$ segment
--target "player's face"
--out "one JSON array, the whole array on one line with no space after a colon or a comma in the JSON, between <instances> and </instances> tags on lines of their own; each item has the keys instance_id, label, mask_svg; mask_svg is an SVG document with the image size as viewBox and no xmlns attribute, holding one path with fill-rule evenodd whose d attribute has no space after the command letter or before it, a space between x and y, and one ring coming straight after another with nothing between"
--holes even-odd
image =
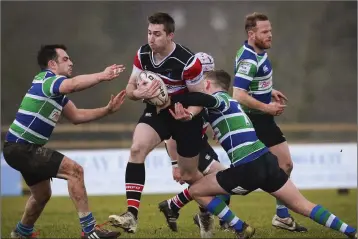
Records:
<instances>
[{"instance_id":1,"label":"player's face","mask_svg":"<svg viewBox=\"0 0 358 239\"><path fill-rule=\"evenodd\" d=\"M272 28L270 22L271 21L257 21L256 26L256 30L253 35L255 43L256 46L261 49L267 49L271 48L272 40Z\"/></svg>"},{"instance_id":2,"label":"player's face","mask_svg":"<svg viewBox=\"0 0 358 239\"><path fill-rule=\"evenodd\" d=\"M58 56L56 61L55 68L56 74L63 75L69 77L72 75L73 62L70 59L67 53L62 49L56 49L57 55Z\"/></svg>"},{"instance_id":3,"label":"player's face","mask_svg":"<svg viewBox=\"0 0 358 239\"><path fill-rule=\"evenodd\" d=\"M174 33L167 34L164 30L164 25L162 24L149 24L148 31L148 43L154 53L160 52L167 48L168 45L171 44Z\"/></svg>"}]
</instances>

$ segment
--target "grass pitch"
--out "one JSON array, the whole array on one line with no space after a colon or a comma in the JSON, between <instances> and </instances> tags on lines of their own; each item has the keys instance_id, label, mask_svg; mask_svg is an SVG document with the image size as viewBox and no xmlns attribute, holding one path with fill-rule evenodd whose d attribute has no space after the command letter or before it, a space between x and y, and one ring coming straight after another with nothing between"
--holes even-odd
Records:
<instances>
[{"instance_id":1,"label":"grass pitch","mask_svg":"<svg viewBox=\"0 0 358 239\"><path fill-rule=\"evenodd\" d=\"M255 238L346 238L344 235L322 226L302 216L292 213L293 217L301 224L307 227L310 232L304 233L295 233L273 228L271 225L271 220L275 212L275 199L267 194L260 192L255 192L245 196L233 196L231 200L231 207L237 216L256 228ZM136 234L127 234L123 232L121 238L200 238L199 230L193 223L192 217L198 210L197 204L192 202L182 209L178 221L178 233L173 233L166 225L164 217L158 210L157 206L159 202L174 195L143 195L140 208L139 221L139 226ZM39 238L79 238L80 232L79 220L71 200L67 197L53 197L48 204L36 225L36 230L40 230L40 234ZM314 203L321 204L345 222L353 226L357 226L357 191L352 189L348 195L338 195L336 190L310 190L301 192ZM105 222L110 214L120 214L126 210L126 201L125 196L97 196L89 198L90 207L98 223ZM1 233L2 238L9 237L11 231L20 219L24 208L27 197L2 197L1 214L2 218ZM216 218L215 238L232 238L236 237L231 233L218 230L218 222Z\"/></svg>"}]
</instances>

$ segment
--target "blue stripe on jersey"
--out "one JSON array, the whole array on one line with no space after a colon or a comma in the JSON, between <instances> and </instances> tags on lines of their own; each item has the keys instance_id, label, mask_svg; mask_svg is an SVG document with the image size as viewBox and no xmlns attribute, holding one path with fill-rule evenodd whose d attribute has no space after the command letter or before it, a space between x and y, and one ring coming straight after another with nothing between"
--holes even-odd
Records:
<instances>
[{"instance_id":1,"label":"blue stripe on jersey","mask_svg":"<svg viewBox=\"0 0 358 239\"><path fill-rule=\"evenodd\" d=\"M225 150L226 152L230 150L232 147L232 145L238 145L242 144L246 142L254 142L258 140L257 136L255 131L249 131L251 132L246 132L238 133L234 135L231 137L227 137L221 144L221 145Z\"/></svg>"},{"instance_id":2,"label":"blue stripe on jersey","mask_svg":"<svg viewBox=\"0 0 358 239\"><path fill-rule=\"evenodd\" d=\"M48 138L51 134L54 128L54 127L44 122L35 116L23 114L18 112L16 115L16 120L26 127L26 126L30 125L30 129L42 135L43 136Z\"/></svg>"},{"instance_id":3,"label":"blue stripe on jersey","mask_svg":"<svg viewBox=\"0 0 358 239\"><path fill-rule=\"evenodd\" d=\"M236 76L235 75L234 82L234 87L243 89L247 91L249 90L249 86L251 82L252 81Z\"/></svg>"},{"instance_id":4,"label":"blue stripe on jersey","mask_svg":"<svg viewBox=\"0 0 358 239\"><path fill-rule=\"evenodd\" d=\"M28 144L29 142L19 138L11 133L11 132L8 131L7 136L6 134L6 138L5 140L9 142L23 143L27 143Z\"/></svg>"},{"instance_id":5,"label":"blue stripe on jersey","mask_svg":"<svg viewBox=\"0 0 358 239\"><path fill-rule=\"evenodd\" d=\"M249 162L253 161L257 159L261 156L270 151L269 150L267 147L264 148L251 154L247 156L241 160L238 161L234 164L232 165L235 167Z\"/></svg>"},{"instance_id":6,"label":"blue stripe on jersey","mask_svg":"<svg viewBox=\"0 0 358 239\"><path fill-rule=\"evenodd\" d=\"M67 77L62 77L64 78L61 78L55 81L54 85L53 86L53 94L57 95L60 94L59 88L61 84L66 78Z\"/></svg>"},{"instance_id":7,"label":"blue stripe on jersey","mask_svg":"<svg viewBox=\"0 0 358 239\"><path fill-rule=\"evenodd\" d=\"M32 84L32 86L29 90L28 93L34 95L40 96L43 97L48 97L45 95L44 94L42 90L42 83L34 83L36 84Z\"/></svg>"}]
</instances>

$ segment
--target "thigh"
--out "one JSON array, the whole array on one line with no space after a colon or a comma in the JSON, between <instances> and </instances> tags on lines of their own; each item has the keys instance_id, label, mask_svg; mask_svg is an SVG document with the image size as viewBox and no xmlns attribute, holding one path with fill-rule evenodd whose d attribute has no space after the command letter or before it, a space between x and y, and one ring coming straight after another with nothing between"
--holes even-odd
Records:
<instances>
[{"instance_id":1,"label":"thigh","mask_svg":"<svg viewBox=\"0 0 358 239\"><path fill-rule=\"evenodd\" d=\"M164 112L157 114L156 109L149 105L147 105L147 106L140 118L138 122L138 125L143 124L150 126L153 130L152 132L140 132L139 138L140 137L145 138L145 133L150 133L152 136L155 132L159 137L160 139L160 143L162 141L170 138L170 131L168 125L168 116L166 112Z\"/></svg>"},{"instance_id":2,"label":"thigh","mask_svg":"<svg viewBox=\"0 0 358 239\"><path fill-rule=\"evenodd\" d=\"M176 161L178 160L177 153L177 148L176 141L171 138L165 141L165 147L168 154L172 161Z\"/></svg>"},{"instance_id":3,"label":"thigh","mask_svg":"<svg viewBox=\"0 0 358 239\"><path fill-rule=\"evenodd\" d=\"M248 114L248 116L252 122L258 138L264 143L266 147L271 147L282 143L286 141L286 140L283 134L280 129L275 122L273 116L264 114Z\"/></svg>"},{"instance_id":4,"label":"thigh","mask_svg":"<svg viewBox=\"0 0 358 239\"><path fill-rule=\"evenodd\" d=\"M202 149L199 154L199 163L198 167L199 171L203 173L204 175L208 173L209 172L211 167L214 162L218 161L218 156L207 140L204 140Z\"/></svg>"},{"instance_id":5,"label":"thigh","mask_svg":"<svg viewBox=\"0 0 358 239\"><path fill-rule=\"evenodd\" d=\"M4 151L4 158L6 157L9 164L11 166L17 170L20 171L24 179L28 186L32 186L38 183L46 180L56 176L64 156L60 153L56 151L42 146L30 144L17 144L13 144Z\"/></svg>"},{"instance_id":6,"label":"thigh","mask_svg":"<svg viewBox=\"0 0 358 239\"><path fill-rule=\"evenodd\" d=\"M180 156L189 158L197 156L201 150L203 145L202 136L202 132L203 120L201 116L196 116L190 121L184 122L178 121L173 119L171 126L170 124L173 139L176 140L177 146L177 151Z\"/></svg>"},{"instance_id":7,"label":"thigh","mask_svg":"<svg viewBox=\"0 0 358 239\"><path fill-rule=\"evenodd\" d=\"M266 173L266 178L260 186L261 189L269 193L275 192L285 185L289 178L289 176L285 173L283 169L280 168L277 157L273 154L269 152L262 156L263 158L263 162L265 162L264 166Z\"/></svg>"}]
</instances>

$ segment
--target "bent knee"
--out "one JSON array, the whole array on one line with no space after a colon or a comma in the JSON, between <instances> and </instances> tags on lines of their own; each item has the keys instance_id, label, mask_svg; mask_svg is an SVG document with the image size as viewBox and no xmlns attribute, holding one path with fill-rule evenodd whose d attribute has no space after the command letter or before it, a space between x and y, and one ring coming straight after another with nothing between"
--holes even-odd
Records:
<instances>
[{"instance_id":1,"label":"bent knee","mask_svg":"<svg viewBox=\"0 0 358 239\"><path fill-rule=\"evenodd\" d=\"M145 160L145 158L149 152L149 147L144 144L137 143L133 143L130 149L130 161L132 162L139 163L143 163Z\"/></svg>"},{"instance_id":2,"label":"bent knee","mask_svg":"<svg viewBox=\"0 0 358 239\"><path fill-rule=\"evenodd\" d=\"M71 171L71 176L76 179L80 180L84 178L84 171L82 166L76 163L74 163Z\"/></svg>"}]
</instances>

